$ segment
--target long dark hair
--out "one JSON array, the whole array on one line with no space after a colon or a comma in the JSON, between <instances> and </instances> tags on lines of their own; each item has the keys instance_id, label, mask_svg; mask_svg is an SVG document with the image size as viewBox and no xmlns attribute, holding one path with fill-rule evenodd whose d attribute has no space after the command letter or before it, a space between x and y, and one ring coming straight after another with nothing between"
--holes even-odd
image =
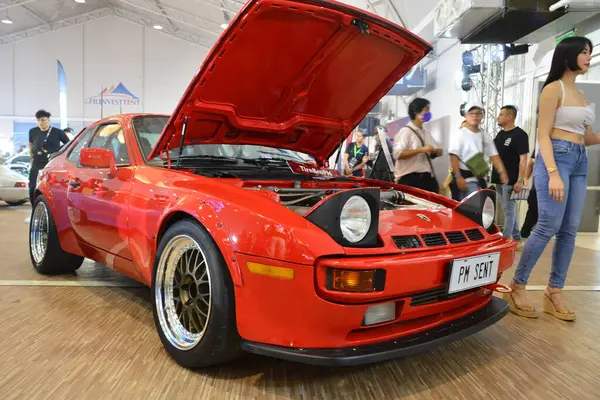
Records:
<instances>
[{"instance_id":1,"label":"long dark hair","mask_svg":"<svg viewBox=\"0 0 600 400\"><path fill-rule=\"evenodd\" d=\"M586 45L588 45L591 53L593 49L592 43L588 38L581 36L574 36L572 37L566 38L559 42L554 52L550 70L546 81L544 87L555 81L559 80L567 70L567 68L571 71L576 71L580 69L577 63L577 59L580 53L584 50Z\"/></svg>"}]
</instances>

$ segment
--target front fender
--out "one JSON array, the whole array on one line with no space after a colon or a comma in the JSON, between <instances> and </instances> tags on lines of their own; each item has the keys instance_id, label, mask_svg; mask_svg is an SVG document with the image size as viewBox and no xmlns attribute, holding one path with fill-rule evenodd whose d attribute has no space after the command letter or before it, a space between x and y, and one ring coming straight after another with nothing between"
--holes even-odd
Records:
<instances>
[{"instance_id":1,"label":"front fender","mask_svg":"<svg viewBox=\"0 0 600 400\"><path fill-rule=\"evenodd\" d=\"M166 209L160 223L161 229L175 213L184 213L190 215L203 225L216 242L230 268L234 284L239 286L243 285L241 267L237 260L236 254L243 254L307 265L314 265L316 259L324 255L344 255L344 249L332 239L329 235L313 225L303 217L264 197L248 192L249 199L245 203L229 201L222 196L218 198L205 194L194 193L181 197Z\"/></svg>"}]
</instances>

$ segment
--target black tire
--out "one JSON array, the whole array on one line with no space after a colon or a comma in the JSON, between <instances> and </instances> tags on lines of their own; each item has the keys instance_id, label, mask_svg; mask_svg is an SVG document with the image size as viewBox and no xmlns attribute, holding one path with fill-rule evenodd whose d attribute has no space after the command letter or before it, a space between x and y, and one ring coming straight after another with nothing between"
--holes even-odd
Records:
<instances>
[{"instance_id":1,"label":"black tire","mask_svg":"<svg viewBox=\"0 0 600 400\"><path fill-rule=\"evenodd\" d=\"M29 231L29 251L32 264L38 273L50 275L74 273L82 264L85 258L64 251L60 244L55 224L48 204L44 197L40 195L35 202L35 206L32 213ZM47 238L45 249L43 252L35 250L34 247L39 248L36 244L40 242L35 238L39 234L43 235L43 231L45 231ZM45 227L41 225L47 222ZM43 216L46 215L47 219Z\"/></svg>"},{"instance_id":2,"label":"black tire","mask_svg":"<svg viewBox=\"0 0 600 400\"><path fill-rule=\"evenodd\" d=\"M6 203L10 206L19 206L24 204L27 203L28 200L26 199L24 200L16 201L10 202L12 201L6 201Z\"/></svg>"},{"instance_id":3,"label":"black tire","mask_svg":"<svg viewBox=\"0 0 600 400\"><path fill-rule=\"evenodd\" d=\"M152 280L152 304L155 325L162 343L166 350L177 363L186 368L201 368L226 363L242 355L236 321L234 288L230 273L222 255L209 233L195 220L183 219L169 227L160 241L154 264ZM205 322L201 331L194 333L201 335L196 343L192 340L188 343L181 344L182 327L185 334L193 335L192 330L203 323L199 313L203 307L207 307ZM182 254L189 255L188 261L196 254L195 261L186 264L201 265L192 272L180 262L170 262L170 260L184 259ZM193 312L197 320L186 313L188 325L196 324L189 329L185 327L185 319L177 309ZM181 246L188 242L187 250L172 251L179 242ZM165 303L173 304L177 314L168 313ZM163 289L166 282L172 282L173 290L169 293ZM208 303L201 303L201 298L205 298L206 286L209 292ZM175 265L172 279L169 276L169 265ZM198 263L199 257L203 257L205 263ZM204 276L208 279L207 284L202 284ZM181 274L177 275L182 269L190 272ZM191 286L197 287L193 296ZM185 280L189 279L186 291ZM173 299L167 298L172 293ZM176 318L169 321L169 316Z\"/></svg>"}]
</instances>

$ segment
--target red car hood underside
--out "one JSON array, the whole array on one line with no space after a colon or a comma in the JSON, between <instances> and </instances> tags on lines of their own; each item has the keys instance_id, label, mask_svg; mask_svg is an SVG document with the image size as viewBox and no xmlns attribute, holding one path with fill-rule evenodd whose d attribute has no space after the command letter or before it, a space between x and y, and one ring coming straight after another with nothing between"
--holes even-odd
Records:
<instances>
[{"instance_id":1,"label":"red car hood underside","mask_svg":"<svg viewBox=\"0 0 600 400\"><path fill-rule=\"evenodd\" d=\"M226 143L263 145L291 149L309 154L321 161L330 155L340 143L390 89L393 85L431 50L430 45L404 29L376 16L340 3L320 0L297 1L251 0L244 6L212 49L175 109L149 159L179 146L184 118L189 117L184 144L204 143L221 144Z\"/></svg>"}]
</instances>

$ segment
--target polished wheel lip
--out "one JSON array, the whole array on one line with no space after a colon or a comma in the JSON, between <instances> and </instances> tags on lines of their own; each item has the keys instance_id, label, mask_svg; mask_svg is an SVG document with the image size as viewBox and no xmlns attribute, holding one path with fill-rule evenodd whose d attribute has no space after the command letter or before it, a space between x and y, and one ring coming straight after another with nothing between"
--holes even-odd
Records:
<instances>
[{"instance_id":1,"label":"polished wheel lip","mask_svg":"<svg viewBox=\"0 0 600 400\"><path fill-rule=\"evenodd\" d=\"M39 202L34 209L30 224L30 251L36 264L40 264L43 260L46 254L48 246L49 220L48 210L44 202Z\"/></svg>"},{"instance_id":2,"label":"polished wheel lip","mask_svg":"<svg viewBox=\"0 0 600 400\"><path fill-rule=\"evenodd\" d=\"M158 319L161 329L168 341L179 350L185 351L193 349L202 340L209 322L212 305L212 282L209 265L204 252L196 240L187 235L177 235L169 241L164 250L157 266L155 288L155 302ZM202 328L199 332L195 333L189 331L182 322L187 317L188 325L192 323L190 313L196 313L195 317L206 316L203 324L201 320L193 322L199 322ZM190 303L190 297L198 302L202 301L208 308L205 316L197 306L185 306L188 311L184 316L180 310L184 303ZM193 268L194 273L201 273L200 279L194 278L193 273L182 276L181 272L192 272L189 268ZM202 282L203 287L208 289L208 293L197 290ZM194 290L189 290L191 282L197 285ZM203 300L208 297L208 301Z\"/></svg>"}]
</instances>

